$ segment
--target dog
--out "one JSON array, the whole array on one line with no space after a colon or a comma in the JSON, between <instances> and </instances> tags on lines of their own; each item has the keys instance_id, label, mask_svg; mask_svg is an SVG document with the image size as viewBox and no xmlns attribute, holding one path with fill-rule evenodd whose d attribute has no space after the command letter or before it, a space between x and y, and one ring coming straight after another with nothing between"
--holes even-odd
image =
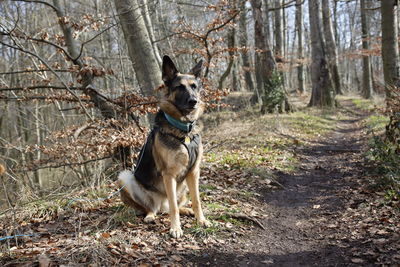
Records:
<instances>
[{"instance_id":1,"label":"dog","mask_svg":"<svg viewBox=\"0 0 400 267\"><path fill-rule=\"evenodd\" d=\"M199 188L200 164L202 158L203 150L200 133L200 127L197 122L204 109L204 104L200 98L201 85L200 78L203 65L202 60L196 64L188 74L180 74L170 57L164 55L162 66L162 77L164 85L161 90L161 98L159 102L159 110L155 117L154 126L141 150L134 172L126 170L119 174L118 179L123 188L121 192L121 200L126 204L134 208L137 212L145 215L144 222L153 222L158 212L169 212L170 220L170 235L177 239L183 235L180 222L180 214L190 215L194 214L198 224L208 227L210 223L205 217L200 204ZM193 210L182 207L187 203L187 188L190 194Z\"/></svg>"}]
</instances>

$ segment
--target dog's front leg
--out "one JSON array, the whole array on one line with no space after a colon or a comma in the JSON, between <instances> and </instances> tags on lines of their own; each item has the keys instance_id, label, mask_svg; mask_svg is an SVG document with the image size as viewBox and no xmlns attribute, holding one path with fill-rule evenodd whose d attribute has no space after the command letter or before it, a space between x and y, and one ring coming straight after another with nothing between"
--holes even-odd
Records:
<instances>
[{"instance_id":1,"label":"dog's front leg","mask_svg":"<svg viewBox=\"0 0 400 267\"><path fill-rule=\"evenodd\" d=\"M170 218L171 222L170 233L172 237L177 238L181 237L183 234L180 223L179 210L177 200L177 183L174 176L170 175L164 175L163 178L164 183L168 200L169 204L169 210Z\"/></svg>"},{"instance_id":2,"label":"dog's front leg","mask_svg":"<svg viewBox=\"0 0 400 267\"><path fill-rule=\"evenodd\" d=\"M201 205L199 193L199 179L200 173L199 169L197 169L188 174L188 176L186 177L190 195L191 197L193 210L196 218L199 224L208 227L212 224L204 217L204 216Z\"/></svg>"}]
</instances>

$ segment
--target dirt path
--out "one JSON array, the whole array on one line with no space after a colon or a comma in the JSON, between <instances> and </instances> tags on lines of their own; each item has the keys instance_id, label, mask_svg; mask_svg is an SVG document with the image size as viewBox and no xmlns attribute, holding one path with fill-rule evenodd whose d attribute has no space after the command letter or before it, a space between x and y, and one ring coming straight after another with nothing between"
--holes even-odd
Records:
<instances>
[{"instance_id":1,"label":"dirt path","mask_svg":"<svg viewBox=\"0 0 400 267\"><path fill-rule=\"evenodd\" d=\"M250 237L241 239L235 244L226 244L224 248L218 251L209 251L201 256L194 256L191 260L201 266L310 266L348 266L352 264L351 259L345 255L349 248L348 241L335 239L335 221L344 210L346 197L341 193L354 186L350 180L361 172L362 168L361 150L363 143L361 135L360 121L364 114L349 111L348 118L339 121L335 130L328 135L315 142L311 146L299 149L297 153L301 163L298 171L291 175L283 174L278 174L280 181L285 187L281 190L265 193L264 197L267 214L267 218L263 223L267 230L258 230ZM350 102L345 102L343 107L349 110L353 109Z\"/></svg>"}]
</instances>

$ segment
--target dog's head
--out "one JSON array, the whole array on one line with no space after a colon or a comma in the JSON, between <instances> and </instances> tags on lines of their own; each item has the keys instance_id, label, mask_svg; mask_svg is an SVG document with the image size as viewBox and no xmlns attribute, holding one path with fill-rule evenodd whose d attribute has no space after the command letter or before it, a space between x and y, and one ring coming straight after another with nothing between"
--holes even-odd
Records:
<instances>
[{"instance_id":1,"label":"dog's head","mask_svg":"<svg viewBox=\"0 0 400 267\"><path fill-rule=\"evenodd\" d=\"M162 98L160 102L160 107L163 111L176 118L184 121L189 120L193 121L197 119L203 109L203 104L200 98L200 92L202 88L199 78L202 70L202 60L195 65L190 72L186 74L180 74L170 57L164 55L163 59L162 70L162 76L165 86L162 91Z\"/></svg>"}]
</instances>

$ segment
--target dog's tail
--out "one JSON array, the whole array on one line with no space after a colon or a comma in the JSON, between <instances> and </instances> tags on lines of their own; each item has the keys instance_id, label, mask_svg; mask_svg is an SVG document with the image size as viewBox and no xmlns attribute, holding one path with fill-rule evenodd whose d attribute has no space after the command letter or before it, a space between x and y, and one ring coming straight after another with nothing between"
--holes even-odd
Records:
<instances>
[{"instance_id":1,"label":"dog's tail","mask_svg":"<svg viewBox=\"0 0 400 267\"><path fill-rule=\"evenodd\" d=\"M129 170L125 170L121 172L120 172L118 176L118 180L121 186L123 186L125 191L127 191L131 196L133 195L132 188L132 187L134 176L133 172Z\"/></svg>"}]
</instances>

